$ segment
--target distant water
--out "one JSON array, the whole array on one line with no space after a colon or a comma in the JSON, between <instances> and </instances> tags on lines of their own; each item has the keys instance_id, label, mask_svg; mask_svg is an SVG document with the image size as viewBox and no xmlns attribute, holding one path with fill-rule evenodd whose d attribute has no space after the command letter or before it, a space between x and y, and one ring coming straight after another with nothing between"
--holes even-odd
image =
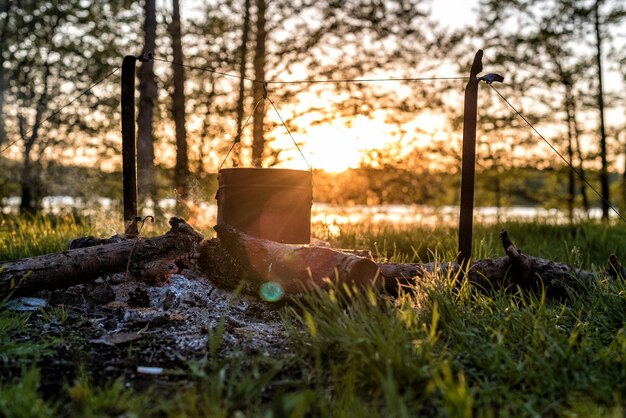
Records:
<instances>
[{"instance_id":1,"label":"distant water","mask_svg":"<svg viewBox=\"0 0 626 418\"><path fill-rule=\"evenodd\" d=\"M333 225L368 223L416 224L429 225L454 224L458 222L459 210L458 206L447 206L437 207L422 205L401 205L393 204L369 206L365 205L346 206L321 203L314 203L312 209L312 222ZM560 223L568 223L567 210L517 206L504 208L488 207L477 207L474 212L475 222L491 224L498 222L513 221ZM42 200L42 212L59 215L73 212L89 216L114 216L116 211L121 218L121 202L106 198L96 198L87 200L68 196L48 196ZM190 204L195 222L207 225L215 225L217 217L217 208L215 203L202 202ZM3 214L17 213L20 200L19 196L0 200ZM163 199L158 202L159 209L166 216L173 216L176 205L176 199ZM601 219L601 208L592 208L589 213L589 219ZM575 210L576 219L588 218L583 210ZM150 204L144 212L152 213Z\"/></svg>"}]
</instances>

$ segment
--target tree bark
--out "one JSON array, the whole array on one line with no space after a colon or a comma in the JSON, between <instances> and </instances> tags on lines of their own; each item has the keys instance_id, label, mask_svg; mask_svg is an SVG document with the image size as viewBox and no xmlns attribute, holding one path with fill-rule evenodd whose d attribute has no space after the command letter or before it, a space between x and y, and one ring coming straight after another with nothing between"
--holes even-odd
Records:
<instances>
[{"instance_id":1,"label":"tree bark","mask_svg":"<svg viewBox=\"0 0 626 418\"><path fill-rule=\"evenodd\" d=\"M239 83L239 93L237 105L237 135L235 139L235 143L240 143L243 126L245 90L245 83L247 62L249 33L250 25L250 18L251 0L244 0L244 16L242 24L242 33L240 51L239 74L240 78ZM234 166L240 165L241 163L240 158L241 144L233 149L233 156L232 158Z\"/></svg>"},{"instance_id":2,"label":"tree bark","mask_svg":"<svg viewBox=\"0 0 626 418\"><path fill-rule=\"evenodd\" d=\"M573 160L574 156L573 144L575 135L574 128L572 106L571 104L573 100L572 93L572 87L570 81L565 81L566 97L566 113L568 130L567 131L567 144L568 162L571 168L568 171L568 213L570 224L574 222L575 191L575 180L573 168L575 164Z\"/></svg>"},{"instance_id":3,"label":"tree bark","mask_svg":"<svg viewBox=\"0 0 626 418\"><path fill-rule=\"evenodd\" d=\"M326 287L329 279L349 284L370 283L375 279L378 273L378 265L371 260L324 247L306 246L279 243L258 238L245 234L227 225L216 225L215 229L222 246L234 259L244 272L249 282L260 284L267 282L274 282L280 284L286 293L295 293L307 291L317 287Z\"/></svg>"},{"instance_id":4,"label":"tree bark","mask_svg":"<svg viewBox=\"0 0 626 418\"><path fill-rule=\"evenodd\" d=\"M12 3L11 1L4 1L2 10L0 11L5 17L2 23L2 27L0 30L0 148L6 141L6 135L4 111L4 96L6 88L6 85L4 65L5 60L4 53L9 49L6 41L7 37L9 21L9 15Z\"/></svg>"},{"instance_id":5,"label":"tree bark","mask_svg":"<svg viewBox=\"0 0 626 418\"><path fill-rule=\"evenodd\" d=\"M285 293L296 294L320 288L329 288L334 282L340 290L345 286L375 286L393 295L398 293L401 288L416 289L421 281L434 276L447 277L461 284L464 277L479 290L499 289L515 291L544 292L548 298L566 299L571 289L584 288L604 278L595 273L577 269L566 264L527 255L516 249L505 230L500 234L505 256L499 258L479 260L471 263L466 271L457 262L397 264L377 263L366 253L303 245L282 244L250 236L225 225L216 226L218 238L205 240L182 219L173 218L169 221L173 229L161 236L143 239L114 238L103 241L92 237L82 238L71 249L64 252L10 262L0 265L0 296L8 293L27 294L46 289L62 288L89 281L102 276L126 271L136 278L149 279L158 274L172 272L171 266L178 268L192 268L218 286L234 290L243 284L242 291L256 295L264 284L270 282L279 285ZM610 256L608 267L604 274L608 278L625 277L626 271L614 256Z\"/></svg>"},{"instance_id":6,"label":"tree bark","mask_svg":"<svg viewBox=\"0 0 626 418\"><path fill-rule=\"evenodd\" d=\"M625 212L626 210L626 143L624 146L624 164L623 169L621 186L622 200L622 205L621 212Z\"/></svg>"},{"instance_id":7,"label":"tree bark","mask_svg":"<svg viewBox=\"0 0 626 418\"><path fill-rule=\"evenodd\" d=\"M581 147L580 140L580 130L578 126L577 119L577 112L576 101L572 99L571 107L572 105L572 120L574 132L574 137L576 146L576 150L579 162L578 167L580 175L580 192L582 197L582 201L587 217L589 217L589 213L590 207L589 199L587 193L587 183L584 166L584 160Z\"/></svg>"},{"instance_id":8,"label":"tree bark","mask_svg":"<svg viewBox=\"0 0 626 418\"><path fill-rule=\"evenodd\" d=\"M61 288L90 281L105 275L128 270L134 276L145 275L152 262L165 262L174 263L192 259L197 244L204 237L194 230L183 220L173 217L170 221L171 231L161 236L144 239L123 239L119 242L82 248L71 249L64 252L29 258L7 263L0 266L0 294L6 294L13 291L17 294L28 294L39 290Z\"/></svg>"},{"instance_id":9,"label":"tree bark","mask_svg":"<svg viewBox=\"0 0 626 418\"><path fill-rule=\"evenodd\" d=\"M254 60L255 80L253 94L255 104L264 98L265 87L263 83L265 79L265 58L266 28L266 4L265 0L256 0L257 9L256 32L256 43ZM256 107L253 117L253 129L252 162L255 167L262 167L263 154L265 146L264 127L265 107L263 103Z\"/></svg>"},{"instance_id":10,"label":"tree bark","mask_svg":"<svg viewBox=\"0 0 626 418\"><path fill-rule=\"evenodd\" d=\"M440 273L443 277L462 278L465 273L469 282L481 289L504 289L536 291L545 290L548 297L566 299L569 289L596 280L596 276L591 272L576 269L566 264L525 255L514 246L505 230L501 232L501 240L506 256L494 259L479 260L471 263L466 273L457 262L439 263L395 264L375 263L370 259L328 248L282 244L249 236L228 226L218 225L216 229L221 246L235 263L228 268L236 274L215 274L214 267L206 261L215 250L215 244L201 243L199 247L200 258L198 265L200 272L211 271L211 275L220 277L218 283L234 289L243 281L245 290L256 294L261 285L268 282L278 283L286 293L296 293L317 288L328 288L331 283L361 286L373 283L392 294L396 294L399 287L415 287L421 279ZM626 273L617 260L612 255L606 274L612 278Z\"/></svg>"},{"instance_id":11,"label":"tree bark","mask_svg":"<svg viewBox=\"0 0 626 418\"><path fill-rule=\"evenodd\" d=\"M144 200L148 197L156 200L156 175L154 165L154 149L153 122L154 108L158 93L153 68L153 60L142 63L139 69L139 93L140 91L137 122L137 160L139 195L140 199ZM156 47L156 17L155 0L145 0L144 9L145 16L144 29L144 53L154 52Z\"/></svg>"},{"instance_id":12,"label":"tree bark","mask_svg":"<svg viewBox=\"0 0 626 418\"><path fill-rule=\"evenodd\" d=\"M600 122L600 148L601 166L600 177L602 201L602 220L609 220L609 206L610 198L608 172L606 134L605 128L604 105L603 85L602 76L602 42L600 21L599 14L599 0L594 1L594 22L596 42L597 77L598 83L597 99Z\"/></svg>"},{"instance_id":13,"label":"tree bark","mask_svg":"<svg viewBox=\"0 0 626 418\"><path fill-rule=\"evenodd\" d=\"M173 15L171 24L169 29L172 40L173 60L175 64L172 66L173 72L173 82L174 86L172 98L172 112L175 125L176 143L176 160L174 180L177 195L184 199L188 197L188 188L189 168L186 131L185 122L185 95L184 91L185 75L183 64L184 60L182 48L182 41L179 0L173 0Z\"/></svg>"},{"instance_id":14,"label":"tree bark","mask_svg":"<svg viewBox=\"0 0 626 418\"><path fill-rule=\"evenodd\" d=\"M31 153L33 148L39 137L39 129L45 111L47 107L48 95L48 85L50 73L50 66L46 62L43 77L43 84L42 91L37 102L35 117L33 123L33 127L28 135L26 131L26 122L23 116L19 116L19 125L20 135L24 142L22 169L20 181L21 192L20 213L32 213L37 211L39 205L35 204L38 196L35 179L36 175L33 169L34 167Z\"/></svg>"}]
</instances>

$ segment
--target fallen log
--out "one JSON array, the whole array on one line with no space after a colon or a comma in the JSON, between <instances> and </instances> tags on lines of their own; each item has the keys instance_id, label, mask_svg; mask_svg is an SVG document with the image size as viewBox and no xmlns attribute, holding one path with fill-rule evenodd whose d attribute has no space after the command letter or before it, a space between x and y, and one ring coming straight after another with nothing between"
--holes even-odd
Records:
<instances>
[{"instance_id":1,"label":"fallen log","mask_svg":"<svg viewBox=\"0 0 626 418\"><path fill-rule=\"evenodd\" d=\"M457 262L400 264L375 263L369 259L327 248L277 243L249 236L227 225L219 225L215 227L222 247L234 260L239 272L235 277L251 283L253 290L265 282L279 283L286 293L295 293L309 290L314 287L327 288L334 280L340 284L365 285L375 282L389 293L396 294L399 286L412 286L419 280L436 273L443 277L458 278L466 277L471 284L484 289L506 289L536 291L545 290L549 298L565 298L569 288L597 280L597 274L575 268L566 264L527 255L516 248L505 231L501 231L501 240L506 256L472 262L465 272ZM626 272L617 259L611 255L606 275L610 277L624 276ZM200 244L200 257L210 257Z\"/></svg>"},{"instance_id":2,"label":"fallen log","mask_svg":"<svg viewBox=\"0 0 626 418\"><path fill-rule=\"evenodd\" d=\"M465 272L456 262L400 264L375 263L366 253L355 253L325 247L283 244L252 237L225 225L215 226L219 238L205 239L182 219L171 218L171 230L162 236L138 239L85 239L75 242L74 246L90 245L86 248L75 248L62 252L0 264L0 295L13 291L17 294L29 294L40 290L60 288L91 281L98 277L126 271L134 278L143 278L169 272L172 265L176 268L191 268L219 286L232 289L244 283L243 292L256 294L263 283L271 282L278 283L286 293L300 293L316 288L327 288L332 282L351 285L368 285L373 283L394 295L400 286L412 286L424 278L433 276L457 278L467 277L469 282L480 288L545 290L549 297L565 297L569 288L598 280L597 273L576 269L566 264L525 255L515 247L504 230L500 235L506 256L472 262ZM605 276L611 278L625 275L626 271L615 257L611 255Z\"/></svg>"},{"instance_id":3,"label":"fallen log","mask_svg":"<svg viewBox=\"0 0 626 418\"><path fill-rule=\"evenodd\" d=\"M94 245L83 248L75 248L62 252L13 261L0 265L0 294L6 294L13 291L17 294L26 294L41 290L68 287L76 284L88 282L105 275L127 271L134 276L144 276L159 269L155 264L182 263L185 259L193 260L197 243L204 237L180 218L172 218L169 222L172 229L163 235L151 238L120 240L114 240L102 245Z\"/></svg>"},{"instance_id":4,"label":"fallen log","mask_svg":"<svg viewBox=\"0 0 626 418\"><path fill-rule=\"evenodd\" d=\"M286 293L293 293L304 292L317 287L326 287L331 279L342 283L351 284L373 283L379 271L378 265L370 259L325 247L302 245L284 244L266 240L247 235L227 225L216 225L215 229L222 246L227 253L232 256L245 275L245 279L254 283L274 282L280 284ZM200 246L200 257L208 256Z\"/></svg>"}]
</instances>

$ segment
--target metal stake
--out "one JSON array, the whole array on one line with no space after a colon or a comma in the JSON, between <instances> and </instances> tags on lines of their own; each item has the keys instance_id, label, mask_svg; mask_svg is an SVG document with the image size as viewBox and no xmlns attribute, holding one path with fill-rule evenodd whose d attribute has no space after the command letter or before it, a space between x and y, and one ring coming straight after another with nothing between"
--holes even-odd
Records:
<instances>
[{"instance_id":1,"label":"metal stake","mask_svg":"<svg viewBox=\"0 0 626 418\"><path fill-rule=\"evenodd\" d=\"M476 145L477 99L479 81L484 80L488 85L496 81L501 82L505 79L501 75L492 73L481 77L477 77L483 68L482 64L483 50L477 50L470 72L470 78L466 86L464 104L463 146L462 159L462 171L459 228L459 245L458 262L465 267L471 259L474 197Z\"/></svg>"},{"instance_id":2,"label":"metal stake","mask_svg":"<svg viewBox=\"0 0 626 418\"><path fill-rule=\"evenodd\" d=\"M121 114L122 136L123 178L123 197L125 234L129 236L138 236L137 217L137 179L136 156L135 119L135 65L138 57L128 55L124 57L122 66L121 85Z\"/></svg>"}]
</instances>

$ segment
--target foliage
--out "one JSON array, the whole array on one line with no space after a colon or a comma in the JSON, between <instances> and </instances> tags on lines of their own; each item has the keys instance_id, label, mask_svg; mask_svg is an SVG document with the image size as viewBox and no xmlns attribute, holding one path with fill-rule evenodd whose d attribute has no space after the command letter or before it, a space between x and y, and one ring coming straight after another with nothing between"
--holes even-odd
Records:
<instances>
[{"instance_id":1,"label":"foliage","mask_svg":"<svg viewBox=\"0 0 626 418\"><path fill-rule=\"evenodd\" d=\"M548 302L540 295L492 293L479 293L458 282L459 278L441 278L418 285L417 292L404 294L397 300L390 300L369 290L359 292L345 288L310 295L290 313L296 322L293 336L303 368L307 367L319 394L314 410L323 415L338 411L338 416L527 416L540 415L558 416L594 411L599 414L619 414L623 407L621 403L626 389L623 369L620 365L624 358L624 330L626 301L623 297L624 279L600 284L575 295L570 305Z\"/></svg>"},{"instance_id":2,"label":"foliage","mask_svg":"<svg viewBox=\"0 0 626 418\"><path fill-rule=\"evenodd\" d=\"M70 403L67 407L69 416L82 417L114 417L122 415L127 416L133 416L150 415L151 411L151 399L154 395L150 390L138 395L132 390L125 388L122 378L116 380L109 385L96 387L91 382L88 377L83 375L78 379L66 390L69 397Z\"/></svg>"},{"instance_id":3,"label":"foliage","mask_svg":"<svg viewBox=\"0 0 626 418\"><path fill-rule=\"evenodd\" d=\"M352 289L347 287L315 292L293 301L281 310L289 335L290 355L278 358L222 350L225 321L210 329L205 357L189 361L184 369L171 371L169 376L185 379L186 384L166 385L170 396L161 396L163 388L127 389L123 376L111 376L109 381L93 382L83 371L52 397L43 396L35 359L47 355L44 339L14 337L27 331L28 315L14 314L0 308L0 352L10 358L14 369L22 371L17 376L4 370L0 377L0 412L5 416L239 416L350 416L622 416L626 392L626 372L622 366L626 355L626 283L621 277L614 281L600 281L571 293L568 303L546 301L543 295L498 292L484 293L465 285L461 277L430 277L393 299L373 289ZM509 223L504 226L522 250L534 255L568 262L588 269L604 265L606 255L613 252L624 260L626 246L620 225L595 224L565 225ZM339 247L369 248L392 261L449 260L453 255L457 240L452 228L413 227L405 229L371 225L344 227L331 243ZM26 242L46 229L60 229L68 237L80 232L104 232L77 222L63 229L51 220L12 219L23 233L15 238L16 254L29 252ZM476 258L500 256L497 227L477 226ZM66 314L60 309L46 313L62 321Z\"/></svg>"},{"instance_id":4,"label":"foliage","mask_svg":"<svg viewBox=\"0 0 626 418\"><path fill-rule=\"evenodd\" d=\"M0 215L0 260L12 260L66 250L69 239L93 234L93 226L86 218L70 215L62 217L39 215L22 215L16 216Z\"/></svg>"},{"instance_id":5,"label":"foliage","mask_svg":"<svg viewBox=\"0 0 626 418\"><path fill-rule=\"evenodd\" d=\"M38 392L39 382L39 373L37 369L31 369L24 372L24 373L18 381L12 384L8 384L0 380L0 415L9 418L31 418L56 417L58 408L55 402L47 402L42 399Z\"/></svg>"},{"instance_id":6,"label":"foliage","mask_svg":"<svg viewBox=\"0 0 626 418\"><path fill-rule=\"evenodd\" d=\"M45 191L45 166L47 153L53 147L59 157L64 158L106 153L108 142L107 134L117 119L108 115L118 104L117 98L101 86L97 89L87 91L88 87L114 72L116 57L120 56L118 36L114 26L126 23L124 12L131 4L127 1L98 2L94 3L34 1L19 2L3 1L0 43L0 111L3 123L0 141L5 143L3 147L15 144L20 146L21 165L20 186L22 197L20 208L25 211L37 210ZM69 97L74 98L71 109L60 110L70 103ZM94 141L95 136L102 136Z\"/></svg>"}]
</instances>

